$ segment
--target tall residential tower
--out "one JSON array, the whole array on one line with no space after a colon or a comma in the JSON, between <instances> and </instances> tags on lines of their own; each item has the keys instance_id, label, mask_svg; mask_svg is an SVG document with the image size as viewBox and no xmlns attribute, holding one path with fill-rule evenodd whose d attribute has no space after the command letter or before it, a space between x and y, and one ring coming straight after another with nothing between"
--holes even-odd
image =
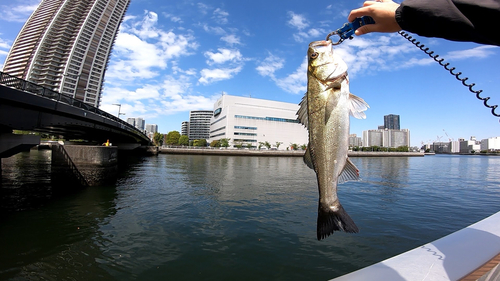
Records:
<instances>
[{"instance_id":1,"label":"tall residential tower","mask_svg":"<svg viewBox=\"0 0 500 281\"><path fill-rule=\"evenodd\" d=\"M32 14L19 33L4 63L3 72L38 84L98 107L99 105L105 72L114 40L130 0L42 0L38 7Z\"/></svg>"}]
</instances>

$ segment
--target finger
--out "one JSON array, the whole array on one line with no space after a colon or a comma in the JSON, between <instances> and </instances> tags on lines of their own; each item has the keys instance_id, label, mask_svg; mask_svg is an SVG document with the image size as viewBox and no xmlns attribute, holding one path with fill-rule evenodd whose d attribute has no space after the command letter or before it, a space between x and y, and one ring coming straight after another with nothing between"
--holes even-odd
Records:
<instances>
[{"instance_id":1,"label":"finger","mask_svg":"<svg viewBox=\"0 0 500 281\"><path fill-rule=\"evenodd\" d=\"M379 2L382 2L380 1L366 1L363 3L363 7L369 6L375 4Z\"/></svg>"},{"instance_id":2,"label":"finger","mask_svg":"<svg viewBox=\"0 0 500 281\"><path fill-rule=\"evenodd\" d=\"M373 28L373 25L365 25L363 26L362 26L355 31L355 35L358 36L362 35L375 31Z\"/></svg>"},{"instance_id":3,"label":"finger","mask_svg":"<svg viewBox=\"0 0 500 281\"><path fill-rule=\"evenodd\" d=\"M348 17L348 21L351 22L355 19L362 16L369 15L371 14L369 12L368 14L368 9L363 7L363 8L356 9L351 11Z\"/></svg>"}]
</instances>

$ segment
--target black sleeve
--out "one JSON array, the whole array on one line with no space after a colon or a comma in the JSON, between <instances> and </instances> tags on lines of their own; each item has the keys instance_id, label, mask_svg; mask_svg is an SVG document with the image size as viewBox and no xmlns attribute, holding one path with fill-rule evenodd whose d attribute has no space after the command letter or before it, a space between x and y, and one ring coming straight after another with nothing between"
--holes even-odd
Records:
<instances>
[{"instance_id":1,"label":"black sleeve","mask_svg":"<svg viewBox=\"0 0 500 281\"><path fill-rule=\"evenodd\" d=\"M455 41L469 41L483 44L500 45L500 33L498 29L500 26L500 0L405 0L396 11L396 20L402 29L426 37L437 37Z\"/></svg>"}]
</instances>

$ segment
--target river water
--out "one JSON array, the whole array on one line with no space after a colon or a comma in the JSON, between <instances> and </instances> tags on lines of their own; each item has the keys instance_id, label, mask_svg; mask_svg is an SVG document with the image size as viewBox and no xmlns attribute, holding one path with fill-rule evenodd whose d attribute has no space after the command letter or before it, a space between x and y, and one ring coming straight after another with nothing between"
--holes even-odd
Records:
<instances>
[{"instance_id":1,"label":"river water","mask_svg":"<svg viewBox=\"0 0 500 281\"><path fill-rule=\"evenodd\" d=\"M0 280L327 280L380 261L434 240L500 211L500 157L439 155L407 158L362 157L351 159L360 171L362 181L340 184L339 196L343 205L360 229L358 234L337 233L321 241L316 241L317 190L314 172L306 167L300 157L237 157L227 156L161 155L139 159L124 166L116 185L73 190L70 186L53 187L50 176L50 151L32 151L2 160L2 179L0 206Z\"/></svg>"}]
</instances>

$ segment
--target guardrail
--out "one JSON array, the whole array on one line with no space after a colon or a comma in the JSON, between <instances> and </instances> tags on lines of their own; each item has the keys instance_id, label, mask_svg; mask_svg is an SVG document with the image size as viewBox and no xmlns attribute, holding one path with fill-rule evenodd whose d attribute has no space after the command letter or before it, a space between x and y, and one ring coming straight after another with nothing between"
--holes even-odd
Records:
<instances>
[{"instance_id":1,"label":"guardrail","mask_svg":"<svg viewBox=\"0 0 500 281\"><path fill-rule=\"evenodd\" d=\"M121 128L124 129L135 132L136 134L141 135L146 139L150 139L144 133L135 127L119 118L84 102L50 89L25 80L8 74L0 71L0 84L20 90L26 92L40 96L52 99L62 103L66 104L89 111L97 114L117 122L121 124Z\"/></svg>"}]
</instances>

